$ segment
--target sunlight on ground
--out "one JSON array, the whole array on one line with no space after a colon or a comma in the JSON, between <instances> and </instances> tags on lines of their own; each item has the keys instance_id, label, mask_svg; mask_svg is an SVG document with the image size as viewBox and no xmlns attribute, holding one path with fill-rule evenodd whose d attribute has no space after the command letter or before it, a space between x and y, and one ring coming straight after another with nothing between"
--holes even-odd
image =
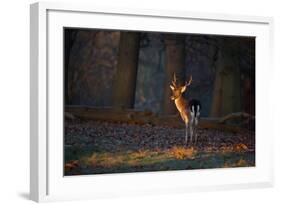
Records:
<instances>
[{"instance_id":1,"label":"sunlight on ground","mask_svg":"<svg viewBox=\"0 0 281 205\"><path fill-rule=\"evenodd\" d=\"M197 150L193 147L188 148L180 147L173 147L170 151L169 149L169 154L177 159L194 159L197 152Z\"/></svg>"},{"instance_id":2,"label":"sunlight on ground","mask_svg":"<svg viewBox=\"0 0 281 205\"><path fill-rule=\"evenodd\" d=\"M85 165L98 166L105 167L126 166L145 165L161 161L161 160L169 158L169 156L168 152L163 152L144 150L138 150L140 151L132 152L108 153L95 153L93 154L89 157L82 157L80 160L81 162L87 164Z\"/></svg>"},{"instance_id":3,"label":"sunlight on ground","mask_svg":"<svg viewBox=\"0 0 281 205\"><path fill-rule=\"evenodd\" d=\"M95 152L91 154L81 156L77 159L68 161L65 165L65 171L67 172L75 170L79 173L79 169L97 169L107 172L114 170L122 169L126 168L126 170L135 169L141 170L144 167L154 168L158 166L159 170L187 169L215 167L235 167L254 166L254 161L250 158L248 161L245 157L250 152L246 145L242 144L236 144L229 146L223 146L219 148L207 147L203 150L199 150L194 147L175 146L169 149L161 150L144 150L120 152L115 153L105 152L106 153Z\"/></svg>"},{"instance_id":4,"label":"sunlight on ground","mask_svg":"<svg viewBox=\"0 0 281 205\"><path fill-rule=\"evenodd\" d=\"M197 152L193 147L189 148L179 147L174 147L171 149L160 151L141 150L134 152L128 152L124 153L122 152L118 153L94 154L88 158L84 158L82 161L87 162L85 163L90 164L93 166L97 166L110 167L120 165L129 165L133 166L138 165L144 165L151 164L156 162L160 162L164 160L171 159L194 159Z\"/></svg>"}]
</instances>

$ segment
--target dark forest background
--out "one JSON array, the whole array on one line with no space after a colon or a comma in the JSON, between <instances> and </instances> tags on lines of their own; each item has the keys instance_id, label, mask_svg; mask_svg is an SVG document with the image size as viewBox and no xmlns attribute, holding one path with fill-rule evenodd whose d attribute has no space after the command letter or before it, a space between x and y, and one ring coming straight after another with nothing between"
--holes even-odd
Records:
<instances>
[{"instance_id":1,"label":"dark forest background","mask_svg":"<svg viewBox=\"0 0 281 205\"><path fill-rule=\"evenodd\" d=\"M176 112L174 104L170 99L171 92L169 86L174 71L182 83L192 75L194 80L186 93L186 98L198 98L202 104L202 116L209 117L219 117L236 112L245 112L255 116L255 37L237 37L209 35L180 34L143 32L128 32L65 28L64 33L64 40L65 104L101 107L109 107L130 108L143 111L150 111L161 114L171 114Z\"/></svg>"}]
</instances>

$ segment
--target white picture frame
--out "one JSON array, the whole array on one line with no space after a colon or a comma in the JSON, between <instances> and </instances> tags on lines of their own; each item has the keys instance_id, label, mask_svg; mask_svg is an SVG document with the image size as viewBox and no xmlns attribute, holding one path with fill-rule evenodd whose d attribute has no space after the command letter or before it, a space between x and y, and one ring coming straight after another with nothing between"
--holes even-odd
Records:
<instances>
[{"instance_id":1,"label":"white picture frame","mask_svg":"<svg viewBox=\"0 0 281 205\"><path fill-rule=\"evenodd\" d=\"M269 75L273 68L272 64L273 38L273 19L269 17L248 16L178 11L165 11L118 8L98 8L94 5L81 4L40 2L31 5L30 14L30 101L30 117L31 121L30 134L30 198L36 202L46 201L79 199L150 194L229 189L260 187L273 187L273 135L270 126L270 117L263 107L267 107L271 104L266 97L271 85L262 85L263 78L270 79ZM64 26L73 27L122 29L129 30L164 31L199 33L225 35L239 35L256 36L256 167L202 170L189 170L181 171L102 175L63 177L62 126L63 113L62 108L62 87L63 75L62 70L63 66L62 55L62 30Z\"/></svg>"}]
</instances>

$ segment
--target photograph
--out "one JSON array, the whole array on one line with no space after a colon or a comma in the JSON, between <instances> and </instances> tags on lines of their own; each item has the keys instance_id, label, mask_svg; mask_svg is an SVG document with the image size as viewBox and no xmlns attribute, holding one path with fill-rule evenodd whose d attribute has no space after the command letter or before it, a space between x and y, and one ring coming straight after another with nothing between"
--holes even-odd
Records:
<instances>
[{"instance_id":1,"label":"photograph","mask_svg":"<svg viewBox=\"0 0 281 205\"><path fill-rule=\"evenodd\" d=\"M64 89L63 114L63 140L64 176L107 174L206 169L225 169L241 167L255 167L256 163L255 136L256 82L255 78L256 72L256 38L252 36L235 36L193 33L182 33L147 31L117 30L86 28L63 27L63 72L64 78L63 85Z\"/></svg>"}]
</instances>

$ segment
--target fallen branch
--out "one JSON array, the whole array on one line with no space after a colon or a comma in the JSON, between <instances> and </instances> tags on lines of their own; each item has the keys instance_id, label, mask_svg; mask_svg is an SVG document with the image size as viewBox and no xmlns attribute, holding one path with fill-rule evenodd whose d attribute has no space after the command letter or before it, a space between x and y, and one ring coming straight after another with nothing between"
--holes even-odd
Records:
<instances>
[{"instance_id":1,"label":"fallen branch","mask_svg":"<svg viewBox=\"0 0 281 205\"><path fill-rule=\"evenodd\" d=\"M137 111L130 109L124 109L102 108L92 107L70 106L65 107L65 112L69 114L64 116L68 119L73 119L68 116L70 115L75 118L95 120L121 123L138 124L149 124L159 126L166 126L178 128L184 128L185 126L178 114L174 115L158 115L153 113L149 111ZM205 129L215 129L223 131L232 132L236 133L239 132L249 132L249 130L239 127L240 126L227 125L219 122L221 119L213 118L201 118L199 122L199 127Z\"/></svg>"},{"instance_id":2,"label":"fallen branch","mask_svg":"<svg viewBox=\"0 0 281 205\"><path fill-rule=\"evenodd\" d=\"M229 114L222 118L217 122L221 123L225 123L227 121L234 119L238 119L247 118L247 120L255 120L255 116L253 116L247 113L243 112L236 112L238 113L233 113Z\"/></svg>"},{"instance_id":3,"label":"fallen branch","mask_svg":"<svg viewBox=\"0 0 281 205\"><path fill-rule=\"evenodd\" d=\"M67 119L74 120L75 119L74 115L68 112L64 112L64 117Z\"/></svg>"}]
</instances>

